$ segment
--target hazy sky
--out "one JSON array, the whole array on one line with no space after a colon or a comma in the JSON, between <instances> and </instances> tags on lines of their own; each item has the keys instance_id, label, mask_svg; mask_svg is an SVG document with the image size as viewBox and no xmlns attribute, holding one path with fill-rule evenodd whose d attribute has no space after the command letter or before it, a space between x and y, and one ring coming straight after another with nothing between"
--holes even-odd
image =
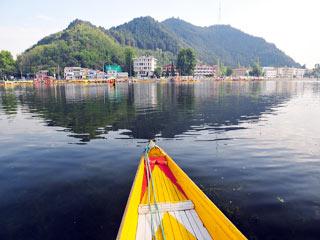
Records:
<instances>
[{"instance_id":1,"label":"hazy sky","mask_svg":"<svg viewBox=\"0 0 320 240\"><path fill-rule=\"evenodd\" d=\"M10 50L14 55L19 54L45 36L49 34L66 28L69 23L76 18L90 21L94 24L108 28L129 21L134 17L145 16L149 15L160 21L170 17L178 17L196 25L205 26L221 23L231 25L253 35L263 37L269 42L273 42L282 50L301 64L306 63L308 67L312 67L316 63L320 63L320 0L221 0L221 21L219 21L219 0L186 0L182 1L170 0L153 1L149 0L119 0L115 1L107 0L57 0L53 1L39 0L0 0L0 49Z\"/></svg>"}]
</instances>

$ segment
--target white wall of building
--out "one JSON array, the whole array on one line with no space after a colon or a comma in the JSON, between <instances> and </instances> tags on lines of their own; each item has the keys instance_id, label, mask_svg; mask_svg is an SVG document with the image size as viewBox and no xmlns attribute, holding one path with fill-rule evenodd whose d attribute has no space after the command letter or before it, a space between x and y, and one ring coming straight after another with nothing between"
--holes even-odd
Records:
<instances>
[{"instance_id":1,"label":"white wall of building","mask_svg":"<svg viewBox=\"0 0 320 240\"><path fill-rule=\"evenodd\" d=\"M263 67L263 71L264 71L266 79L267 78L276 78L277 76L277 68L273 67Z\"/></svg>"},{"instance_id":2,"label":"white wall of building","mask_svg":"<svg viewBox=\"0 0 320 240\"><path fill-rule=\"evenodd\" d=\"M197 64L195 67L194 72L194 76L202 77L209 76L214 76L216 72L216 70L215 66L202 64Z\"/></svg>"},{"instance_id":3,"label":"white wall of building","mask_svg":"<svg viewBox=\"0 0 320 240\"><path fill-rule=\"evenodd\" d=\"M266 78L290 78L288 79L295 78L303 78L304 75L306 70L301 68L282 67L277 68L275 67L264 67L263 69Z\"/></svg>"},{"instance_id":4,"label":"white wall of building","mask_svg":"<svg viewBox=\"0 0 320 240\"><path fill-rule=\"evenodd\" d=\"M135 58L134 61L134 71L137 75L139 77L143 77L152 76L157 65L157 59L152 56L142 56L138 58Z\"/></svg>"}]
</instances>

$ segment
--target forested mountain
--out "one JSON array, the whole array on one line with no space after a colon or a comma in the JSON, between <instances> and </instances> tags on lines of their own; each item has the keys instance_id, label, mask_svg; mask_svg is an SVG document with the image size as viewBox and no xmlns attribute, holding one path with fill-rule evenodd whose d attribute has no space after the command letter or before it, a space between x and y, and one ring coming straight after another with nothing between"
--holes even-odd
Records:
<instances>
[{"instance_id":1,"label":"forested mountain","mask_svg":"<svg viewBox=\"0 0 320 240\"><path fill-rule=\"evenodd\" d=\"M262 66L300 66L295 61L280 50L273 44L267 42L261 38L252 36L232 27L228 25L216 25L208 27L199 27L179 19L173 18L168 19L162 22L158 22L150 17L140 17L122 25L110 29L109 32L120 44L128 45L144 49L150 49L154 50L159 48L165 51L169 51L176 54L179 48L184 47L190 47L196 50L198 59L207 63L216 63L220 61L227 65L236 66L240 65L245 66L249 66L258 60Z\"/></svg>"},{"instance_id":2,"label":"forested mountain","mask_svg":"<svg viewBox=\"0 0 320 240\"><path fill-rule=\"evenodd\" d=\"M142 49L146 49L155 50L160 49L174 53L178 53L179 49L184 46L183 42L179 41L174 34L170 31L162 24L150 17L140 17L133 20L120 26L109 29L108 33L114 37L120 44L135 47Z\"/></svg>"},{"instance_id":3,"label":"forested mountain","mask_svg":"<svg viewBox=\"0 0 320 240\"><path fill-rule=\"evenodd\" d=\"M88 67L97 69L101 69L104 63L111 63L113 62L121 64L124 62L124 50L113 38L109 36L102 30L94 26L87 22L76 20L69 25L67 29L44 38L31 48L25 51L22 55L17 58L18 62L21 67L23 72L33 73L40 69L56 68L58 67L63 68L66 66L77 66Z\"/></svg>"},{"instance_id":4,"label":"forested mountain","mask_svg":"<svg viewBox=\"0 0 320 240\"><path fill-rule=\"evenodd\" d=\"M24 74L29 73L33 74L39 70L44 69L48 69L52 72L57 72L60 68L60 75L62 72L64 67L69 66L79 66L102 70L104 64L111 64L113 63L125 66L125 51L129 48L137 55L141 55L146 54L153 55L158 59L160 64L168 63L172 61L175 57L173 52L168 52L164 51L160 48L154 51L155 48L145 49L132 48L131 46L137 46L133 44L125 44L121 45L110 33L109 31L101 27L97 27L88 22L76 19L63 31L50 35L42 39L36 44L27 50L16 59L19 67L19 71Z\"/></svg>"},{"instance_id":5,"label":"forested mountain","mask_svg":"<svg viewBox=\"0 0 320 240\"><path fill-rule=\"evenodd\" d=\"M162 22L163 25L172 32L176 34L179 39L183 41L196 50L200 59L206 62L215 63L219 60L228 65L235 66L240 65L245 66L249 66L255 61L260 61L261 66L300 66L295 61L280 50L273 44L267 42L262 38L252 36L232 27L228 25L216 25L208 27L198 27L179 19L171 18Z\"/></svg>"},{"instance_id":6,"label":"forested mountain","mask_svg":"<svg viewBox=\"0 0 320 240\"><path fill-rule=\"evenodd\" d=\"M237 66L237 65L248 66L259 60L261 65L270 66L299 66L296 62L281 51L273 44L267 43L264 39L252 36L226 25L218 25L207 27L199 27L178 19L172 18L159 22L150 17L141 17L119 26L108 30L101 27L97 27L88 22L77 20L70 23L68 27L64 30L46 37L20 55L17 60L19 69L23 73L34 73L40 69L61 70L66 66L78 66L101 69L104 64L109 63L125 64L125 55L126 49L130 48L136 55L151 54L158 58L160 64L167 64L176 59L179 49L186 47L190 47L194 49L199 60L208 63L216 63L220 61L226 65Z\"/></svg>"}]
</instances>

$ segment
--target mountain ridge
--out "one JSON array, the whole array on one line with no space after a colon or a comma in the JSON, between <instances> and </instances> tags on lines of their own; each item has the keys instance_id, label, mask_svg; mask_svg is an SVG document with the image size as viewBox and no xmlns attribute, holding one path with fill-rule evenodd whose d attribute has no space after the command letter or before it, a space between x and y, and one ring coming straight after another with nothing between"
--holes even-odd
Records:
<instances>
[{"instance_id":1,"label":"mountain ridge","mask_svg":"<svg viewBox=\"0 0 320 240\"><path fill-rule=\"evenodd\" d=\"M17 58L24 65L29 65L31 70L31 66L35 66L35 69L58 66L62 67L70 65L95 68L100 68L105 63L116 63L122 65L124 64L124 49L130 47L139 54L151 54L156 56L161 64L171 63L176 57L179 49L189 47L194 49L198 58L202 62L212 64L217 64L218 62L235 67L238 66L249 66L255 62L259 61L262 66L301 66L273 44L268 42L262 38L250 35L228 25L213 25L205 27L197 26L180 19L174 18L170 18L160 22L149 16L136 18L126 23L108 29L96 26L87 21L76 19L70 23L66 29L49 35L40 40Z\"/></svg>"},{"instance_id":2,"label":"mountain ridge","mask_svg":"<svg viewBox=\"0 0 320 240\"><path fill-rule=\"evenodd\" d=\"M210 58L216 58L229 65L236 66L240 61L240 65L249 66L255 61L260 61L262 65L268 66L272 65L277 66L301 66L272 43L269 43L263 38L251 35L229 25L213 25L205 27L197 26L180 19L174 18L170 18L161 22L165 25L173 32L180 36L184 41L188 42L191 47L197 50L197 51L204 60L210 62Z\"/></svg>"}]
</instances>

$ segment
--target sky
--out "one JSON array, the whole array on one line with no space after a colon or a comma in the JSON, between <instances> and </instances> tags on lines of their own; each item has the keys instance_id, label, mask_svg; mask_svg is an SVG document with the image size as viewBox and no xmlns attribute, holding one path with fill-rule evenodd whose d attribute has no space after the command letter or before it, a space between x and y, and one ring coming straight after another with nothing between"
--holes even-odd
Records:
<instances>
[{"instance_id":1,"label":"sky","mask_svg":"<svg viewBox=\"0 0 320 240\"><path fill-rule=\"evenodd\" d=\"M125 23L136 17L145 16L151 16L159 21L172 17L177 17L198 26L208 26L216 24L228 24L245 32L256 36L263 37L266 41L271 42L295 60L301 64L306 64L311 69L316 63L320 63L320 33L319 29L320 17L320 0L195 0L163 0L159 1L145 0L92 0L88 1L82 0L0 0L0 50L9 50L15 56L30 47L42 38L50 34L66 28L70 22L76 18L89 21L95 25L107 28ZM219 6L221 6L221 14L219 14Z\"/></svg>"}]
</instances>

